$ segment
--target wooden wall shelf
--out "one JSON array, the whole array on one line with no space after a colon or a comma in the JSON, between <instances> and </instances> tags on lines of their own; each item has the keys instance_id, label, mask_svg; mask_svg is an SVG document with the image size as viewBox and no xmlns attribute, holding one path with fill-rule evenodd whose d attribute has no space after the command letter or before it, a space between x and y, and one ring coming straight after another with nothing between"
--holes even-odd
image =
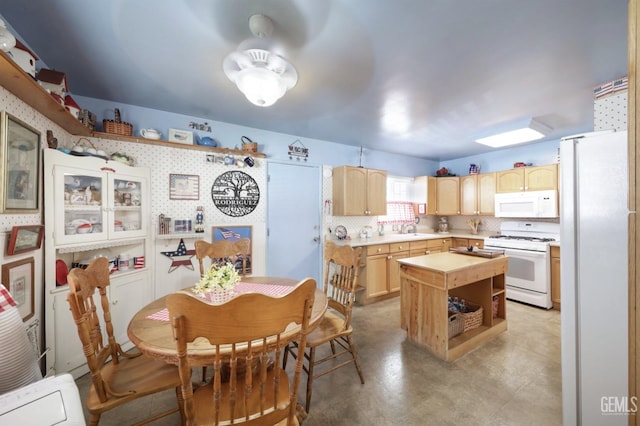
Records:
<instances>
[{"instance_id":1,"label":"wooden wall shelf","mask_svg":"<svg viewBox=\"0 0 640 426\"><path fill-rule=\"evenodd\" d=\"M4 52L0 50L0 85L9 91L36 110L71 134L81 136L90 136L92 132L89 128L85 126L60 104L53 99L45 89L30 75L24 71Z\"/></svg>"},{"instance_id":2,"label":"wooden wall shelf","mask_svg":"<svg viewBox=\"0 0 640 426\"><path fill-rule=\"evenodd\" d=\"M150 139L134 136L127 136L109 133L99 132L93 132L93 137L103 139L123 141L137 143L185 149L197 150L222 154L238 155L245 156L250 155L257 158L263 158L267 156L263 153L254 153L247 151L225 148L214 147L191 144L185 144L161 140Z\"/></svg>"}]
</instances>

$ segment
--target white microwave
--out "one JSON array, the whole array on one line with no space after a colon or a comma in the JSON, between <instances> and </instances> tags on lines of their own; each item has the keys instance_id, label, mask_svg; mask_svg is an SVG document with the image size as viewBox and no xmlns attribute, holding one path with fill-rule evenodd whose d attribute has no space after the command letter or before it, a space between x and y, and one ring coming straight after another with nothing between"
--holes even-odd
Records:
<instances>
[{"instance_id":1,"label":"white microwave","mask_svg":"<svg viewBox=\"0 0 640 426\"><path fill-rule=\"evenodd\" d=\"M520 218L558 218L558 195L556 190L545 190L543 191L535 191L508 193L495 193L495 217Z\"/></svg>"}]
</instances>

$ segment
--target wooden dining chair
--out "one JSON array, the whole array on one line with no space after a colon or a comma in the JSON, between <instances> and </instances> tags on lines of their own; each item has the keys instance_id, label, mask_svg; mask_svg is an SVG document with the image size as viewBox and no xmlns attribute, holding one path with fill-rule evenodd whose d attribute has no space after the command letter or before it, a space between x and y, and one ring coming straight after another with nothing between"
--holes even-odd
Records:
<instances>
[{"instance_id":1,"label":"wooden dining chair","mask_svg":"<svg viewBox=\"0 0 640 426\"><path fill-rule=\"evenodd\" d=\"M89 425L97 425L102 413L134 400L169 389L175 388L179 407L162 412L137 424L144 424L182 410L179 373L176 366L143 356L139 353L132 354L123 351L120 345L115 340L107 291L110 282L109 275L109 262L106 258L100 257L93 261L86 269L74 268L68 274L69 293L67 299L75 322L92 379L92 384L85 402L90 414ZM99 295L99 302L102 313L102 321L94 297L96 290ZM107 340L103 341L103 325Z\"/></svg>"},{"instance_id":2,"label":"wooden dining chair","mask_svg":"<svg viewBox=\"0 0 640 426\"><path fill-rule=\"evenodd\" d=\"M349 364L354 364L362 384L365 383L358 357L352 338L351 317L360 265L359 265L362 247L339 246L328 240L324 247L325 268L324 279L324 291L328 299L328 309L319 325L310 332L306 344L307 350L300 347L299 343L294 341L289 344L283 357L283 367L286 368L289 353L297 360L302 358L306 360L302 368L307 374L306 402L305 411L309 412L314 379L327 374ZM332 353L320 359L316 359L316 349L327 342L330 347ZM316 373L316 366L334 360L330 366Z\"/></svg>"},{"instance_id":3,"label":"wooden dining chair","mask_svg":"<svg viewBox=\"0 0 640 426\"><path fill-rule=\"evenodd\" d=\"M213 305L193 294L179 292L167 296L167 306L172 323L176 342L186 421L187 425L249 424L254 425L291 425L300 424L296 414L298 410L297 395L303 363L298 362L291 376L281 366L280 359L285 348L292 339L299 339L299 346L305 347L316 284L315 280L308 278L297 284L293 290L284 296L272 297L258 293L243 293L220 305ZM192 367L205 365L213 369L213 380L193 390L191 380ZM211 345L211 354L195 357L202 337ZM300 329L291 331L292 324L299 324Z\"/></svg>"},{"instance_id":4,"label":"wooden dining chair","mask_svg":"<svg viewBox=\"0 0 640 426\"><path fill-rule=\"evenodd\" d=\"M196 240L194 244L197 258L199 263L200 273L201 277L205 272L205 267L204 260L208 258L211 263L223 264L229 262L236 264L239 260L241 263L241 268L238 273L244 278L251 266L247 264L250 254L250 238L242 238L233 242L225 240L215 241L210 243L204 240Z\"/></svg>"}]
</instances>

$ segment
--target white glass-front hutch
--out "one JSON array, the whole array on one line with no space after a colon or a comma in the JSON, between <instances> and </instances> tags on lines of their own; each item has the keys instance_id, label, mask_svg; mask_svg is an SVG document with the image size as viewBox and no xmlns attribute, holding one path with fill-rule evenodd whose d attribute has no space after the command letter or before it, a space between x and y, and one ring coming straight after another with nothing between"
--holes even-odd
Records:
<instances>
[{"instance_id":1,"label":"white glass-front hutch","mask_svg":"<svg viewBox=\"0 0 640 426\"><path fill-rule=\"evenodd\" d=\"M45 300L46 342L49 351L46 356L47 374L68 372L77 377L87 372L85 359L67 301L68 287L60 269L85 266L98 255L106 257L111 261L112 269L109 292L110 308L117 340L129 347L126 331L129 319L152 299L151 272L144 259L150 255L150 170L143 167L133 167L91 156L75 156L51 149L45 149L44 163L45 269ZM119 265L118 258L128 260L127 265Z\"/></svg>"}]
</instances>

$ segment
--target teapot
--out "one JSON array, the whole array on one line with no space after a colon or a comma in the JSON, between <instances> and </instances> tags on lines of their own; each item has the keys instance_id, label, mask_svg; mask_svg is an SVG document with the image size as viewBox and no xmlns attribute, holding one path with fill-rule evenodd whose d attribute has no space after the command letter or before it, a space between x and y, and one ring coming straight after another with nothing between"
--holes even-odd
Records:
<instances>
[{"instance_id":1,"label":"teapot","mask_svg":"<svg viewBox=\"0 0 640 426\"><path fill-rule=\"evenodd\" d=\"M156 139L156 140L161 138L161 134L162 133L157 130L151 128L147 129L142 129L139 131L140 135L144 138L151 139Z\"/></svg>"},{"instance_id":2,"label":"teapot","mask_svg":"<svg viewBox=\"0 0 640 426\"><path fill-rule=\"evenodd\" d=\"M198 145L214 147L217 147L217 140L216 142L213 138L206 136L199 138L197 142L199 144Z\"/></svg>"}]
</instances>

